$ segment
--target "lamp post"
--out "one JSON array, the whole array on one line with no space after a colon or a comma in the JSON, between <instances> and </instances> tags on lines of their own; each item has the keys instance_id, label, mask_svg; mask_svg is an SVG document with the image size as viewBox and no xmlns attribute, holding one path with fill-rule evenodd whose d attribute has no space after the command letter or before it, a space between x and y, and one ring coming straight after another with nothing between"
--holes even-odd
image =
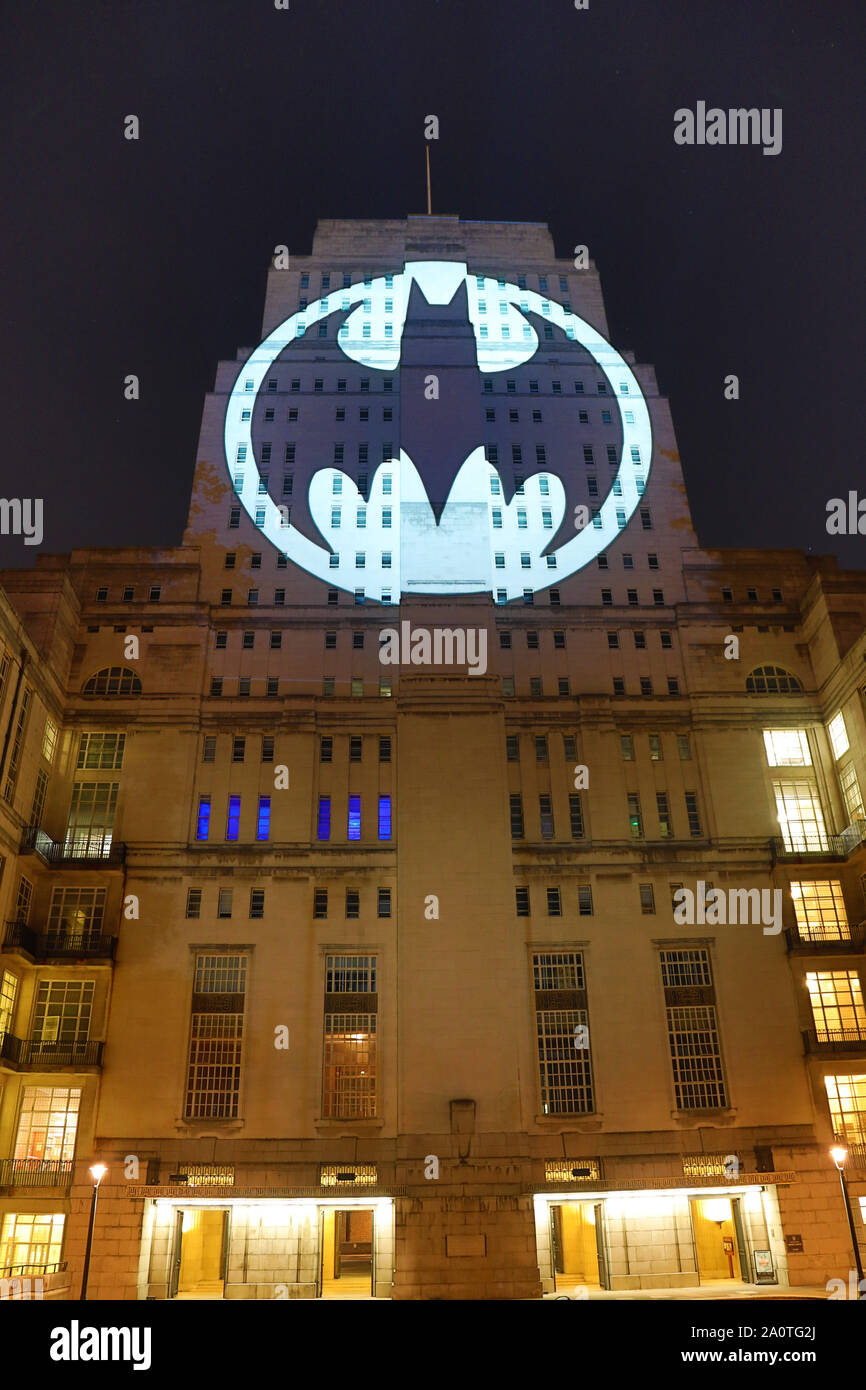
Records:
<instances>
[{"instance_id":1,"label":"lamp post","mask_svg":"<svg viewBox=\"0 0 866 1390\"><path fill-rule=\"evenodd\" d=\"M862 1286L864 1275L854 1220L844 1173L844 1167L848 1157L848 1149L840 1144L830 1149L830 1154L840 1175L840 1181L850 1233L858 1279L858 1288Z\"/></svg>"},{"instance_id":2,"label":"lamp post","mask_svg":"<svg viewBox=\"0 0 866 1390\"><path fill-rule=\"evenodd\" d=\"M84 1262L81 1295L81 1300L85 1301L87 1297L87 1288L93 1238L99 1185L108 1170L104 1164L96 1163L89 1169L93 1182L89 1223Z\"/></svg>"}]
</instances>

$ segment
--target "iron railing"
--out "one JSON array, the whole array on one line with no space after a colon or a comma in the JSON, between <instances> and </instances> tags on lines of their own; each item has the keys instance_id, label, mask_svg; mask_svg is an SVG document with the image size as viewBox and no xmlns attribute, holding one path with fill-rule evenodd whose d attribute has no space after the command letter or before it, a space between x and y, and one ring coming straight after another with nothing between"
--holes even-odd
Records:
<instances>
[{"instance_id":1,"label":"iron railing","mask_svg":"<svg viewBox=\"0 0 866 1390\"><path fill-rule=\"evenodd\" d=\"M73 1166L72 1160L52 1161L33 1159L0 1159L0 1188L54 1188L69 1187L71 1182Z\"/></svg>"},{"instance_id":2,"label":"iron railing","mask_svg":"<svg viewBox=\"0 0 866 1390\"><path fill-rule=\"evenodd\" d=\"M72 838L64 841L55 841L38 826L32 825L25 828L20 847L21 853L36 852L47 864L59 864L69 867L77 865L115 867L125 862L125 844L110 838L107 844L96 837L85 842L81 839Z\"/></svg>"},{"instance_id":3,"label":"iron railing","mask_svg":"<svg viewBox=\"0 0 866 1390\"><path fill-rule=\"evenodd\" d=\"M49 1070L54 1067L81 1066L101 1066L104 1042L91 1040L46 1042L30 1039L23 1039L7 1032L0 1035L0 1058L14 1065Z\"/></svg>"},{"instance_id":4,"label":"iron railing","mask_svg":"<svg viewBox=\"0 0 866 1390\"><path fill-rule=\"evenodd\" d=\"M22 920L7 921L3 942L3 950L21 949L31 955L42 959L53 958L67 958L114 959L117 939L113 936L82 931L72 931L59 929L36 931Z\"/></svg>"},{"instance_id":5,"label":"iron railing","mask_svg":"<svg viewBox=\"0 0 866 1390\"><path fill-rule=\"evenodd\" d=\"M807 951L819 954L827 953L848 954L862 952L866 941L866 921L847 926L848 936L812 934L797 925L785 930L785 937L789 951Z\"/></svg>"},{"instance_id":6,"label":"iron railing","mask_svg":"<svg viewBox=\"0 0 866 1390\"><path fill-rule=\"evenodd\" d=\"M805 1051L809 1053L839 1053L866 1054L866 1026L856 1026L846 1029L822 1029L818 1031L813 1027L802 1030Z\"/></svg>"}]
</instances>

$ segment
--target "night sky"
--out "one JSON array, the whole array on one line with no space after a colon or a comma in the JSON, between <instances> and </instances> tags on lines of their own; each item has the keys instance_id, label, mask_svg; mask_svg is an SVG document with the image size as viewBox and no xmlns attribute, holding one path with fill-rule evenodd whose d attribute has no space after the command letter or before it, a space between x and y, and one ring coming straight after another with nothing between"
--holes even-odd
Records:
<instances>
[{"instance_id":1,"label":"night sky","mask_svg":"<svg viewBox=\"0 0 866 1390\"><path fill-rule=\"evenodd\" d=\"M268 259L279 242L307 255L317 218L397 218L426 211L424 116L438 115L441 139L431 145L434 211L473 219L547 221L562 257L584 242L600 270L613 343L656 365L660 388L670 399L696 528L703 545L811 548L855 567L866 564L866 537L829 537L825 528L827 499L866 489L862 410L864 245L863 5L856 0L816 4L798 0L595 0L582 12L569 0L353 0L291 0L288 12L265 0L75 3L11 6L4 20L2 183L2 496L45 498L45 551L94 546L178 544L185 521L204 394L212 387L217 361L258 343ZM674 111L707 106L783 108L783 148L774 158L757 147L682 147L674 144ZM38 548L0 536L2 566L32 565ZM123 379L130 372L141 377L141 400L124 401ZM729 372L739 376L741 400L725 401L722 383ZM124 117L139 116L141 139L124 140Z\"/></svg>"}]
</instances>

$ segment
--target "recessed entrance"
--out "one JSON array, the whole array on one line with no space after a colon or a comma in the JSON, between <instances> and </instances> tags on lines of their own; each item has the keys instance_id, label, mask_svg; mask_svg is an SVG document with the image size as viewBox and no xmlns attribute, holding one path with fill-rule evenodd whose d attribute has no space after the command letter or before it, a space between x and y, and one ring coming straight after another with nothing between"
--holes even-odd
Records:
<instances>
[{"instance_id":1,"label":"recessed entrance","mask_svg":"<svg viewBox=\"0 0 866 1390\"><path fill-rule=\"evenodd\" d=\"M228 1222L228 1211L224 1209L202 1208L189 1208L176 1212L175 1242L172 1266L173 1286L170 1296L184 1299L220 1299L224 1297Z\"/></svg>"},{"instance_id":2,"label":"recessed entrance","mask_svg":"<svg viewBox=\"0 0 866 1390\"><path fill-rule=\"evenodd\" d=\"M570 1201L549 1205L552 1259L555 1289L562 1290L578 1287L595 1288L607 1287L606 1266L602 1203Z\"/></svg>"},{"instance_id":3,"label":"recessed entrance","mask_svg":"<svg viewBox=\"0 0 866 1390\"><path fill-rule=\"evenodd\" d=\"M352 1208L323 1208L320 1220L320 1264L319 1295L326 1298L365 1298L373 1295L374 1214L373 1209Z\"/></svg>"},{"instance_id":4,"label":"recessed entrance","mask_svg":"<svg viewBox=\"0 0 866 1390\"><path fill-rule=\"evenodd\" d=\"M736 1217L740 1215L734 1208L739 1199L724 1196L709 1196L705 1198L691 1198L690 1203L700 1284L721 1281L741 1281L743 1277Z\"/></svg>"}]
</instances>

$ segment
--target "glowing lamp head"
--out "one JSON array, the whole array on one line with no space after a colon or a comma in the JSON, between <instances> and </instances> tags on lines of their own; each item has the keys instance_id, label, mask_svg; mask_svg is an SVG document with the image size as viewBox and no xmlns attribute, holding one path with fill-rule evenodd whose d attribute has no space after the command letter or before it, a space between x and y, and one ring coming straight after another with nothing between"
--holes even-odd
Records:
<instances>
[{"instance_id":1,"label":"glowing lamp head","mask_svg":"<svg viewBox=\"0 0 866 1390\"><path fill-rule=\"evenodd\" d=\"M100 1163L96 1163L90 1167L89 1171L97 1187L108 1170L106 1165Z\"/></svg>"},{"instance_id":2,"label":"glowing lamp head","mask_svg":"<svg viewBox=\"0 0 866 1390\"><path fill-rule=\"evenodd\" d=\"M848 1151L846 1147L841 1145L837 1145L830 1149L830 1155L834 1162L837 1168L841 1171L846 1163L848 1155Z\"/></svg>"},{"instance_id":3,"label":"glowing lamp head","mask_svg":"<svg viewBox=\"0 0 866 1390\"><path fill-rule=\"evenodd\" d=\"M705 1200L704 1207L704 1215L709 1220L721 1224L731 1220L732 1216L731 1205L729 1198L714 1198Z\"/></svg>"}]
</instances>

